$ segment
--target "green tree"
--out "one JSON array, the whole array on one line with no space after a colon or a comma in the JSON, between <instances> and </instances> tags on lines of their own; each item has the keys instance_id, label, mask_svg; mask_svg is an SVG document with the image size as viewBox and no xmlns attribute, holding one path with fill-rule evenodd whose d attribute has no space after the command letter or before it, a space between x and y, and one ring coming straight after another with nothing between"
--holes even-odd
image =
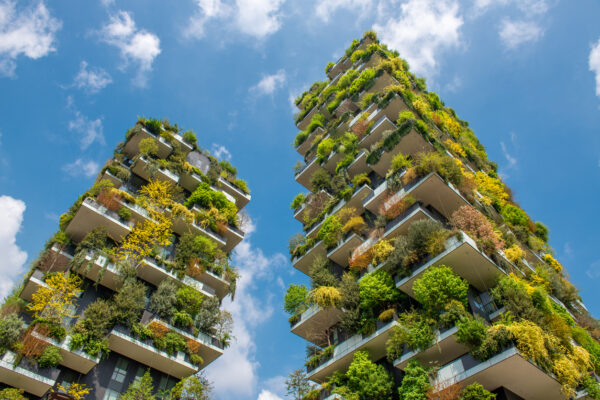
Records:
<instances>
[{"instance_id":1,"label":"green tree","mask_svg":"<svg viewBox=\"0 0 600 400\"><path fill-rule=\"evenodd\" d=\"M176 299L177 305L179 309L186 312L193 317L197 315L200 311L204 300L204 296L199 292L193 288L187 286L183 286L177 290L176 295Z\"/></svg>"},{"instance_id":2,"label":"green tree","mask_svg":"<svg viewBox=\"0 0 600 400\"><path fill-rule=\"evenodd\" d=\"M401 386L398 388L399 398L402 400L427 400L427 392L430 387L429 375L427 369L422 366L415 360L411 360L405 369L405 375L402 380Z\"/></svg>"},{"instance_id":3,"label":"green tree","mask_svg":"<svg viewBox=\"0 0 600 400\"><path fill-rule=\"evenodd\" d=\"M136 322L138 322L140 315L144 309L146 297L146 287L141 281L128 281L113 298L114 310L114 314L113 319L116 324L121 324L130 327Z\"/></svg>"},{"instance_id":4,"label":"green tree","mask_svg":"<svg viewBox=\"0 0 600 400\"><path fill-rule=\"evenodd\" d=\"M4 350L9 348L18 341L23 331L23 327L24 321L15 313L6 316L0 319L0 350Z\"/></svg>"},{"instance_id":5,"label":"green tree","mask_svg":"<svg viewBox=\"0 0 600 400\"><path fill-rule=\"evenodd\" d=\"M452 300L456 300L465 305L467 304L467 299L468 283L453 272L451 268L441 265L439 266L430 268L424 273L422 277L414 282L413 289L416 299L422 304L424 308L431 316L435 317L444 310L446 305Z\"/></svg>"},{"instance_id":6,"label":"green tree","mask_svg":"<svg viewBox=\"0 0 600 400\"><path fill-rule=\"evenodd\" d=\"M209 400L211 388L210 383L203 375L198 376L194 375L183 379L176 384L171 391L170 397L166 397L166 399L171 400Z\"/></svg>"},{"instance_id":7,"label":"green tree","mask_svg":"<svg viewBox=\"0 0 600 400\"><path fill-rule=\"evenodd\" d=\"M155 400L156 398L153 392L154 389L153 384L153 380L150 374L148 369L142 377L133 382L126 391L121 394L118 399L121 400Z\"/></svg>"},{"instance_id":8,"label":"green tree","mask_svg":"<svg viewBox=\"0 0 600 400\"><path fill-rule=\"evenodd\" d=\"M7 389L0 390L0 399L7 400L29 400L23 394L23 390L14 388L5 388Z\"/></svg>"},{"instance_id":9,"label":"green tree","mask_svg":"<svg viewBox=\"0 0 600 400\"><path fill-rule=\"evenodd\" d=\"M485 389L481 384L475 382L465 387L460 396L460 400L496 400L496 394L493 394Z\"/></svg>"},{"instance_id":10,"label":"green tree","mask_svg":"<svg viewBox=\"0 0 600 400\"><path fill-rule=\"evenodd\" d=\"M370 310L379 305L394 302L399 298L399 292L396 288L393 278L386 272L382 270L380 270L366 276L359 282L360 300L360 308L364 310Z\"/></svg>"},{"instance_id":11,"label":"green tree","mask_svg":"<svg viewBox=\"0 0 600 400\"><path fill-rule=\"evenodd\" d=\"M366 351L357 351L354 355L353 360L348 369L346 376L348 380L347 384L349 389L358 394L361 400L387 400L392 397L393 381L383 366L373 363L369 358L369 353Z\"/></svg>"},{"instance_id":12,"label":"green tree","mask_svg":"<svg viewBox=\"0 0 600 400\"><path fill-rule=\"evenodd\" d=\"M518 207L510 204L506 204L503 208L501 213L505 220L512 225L527 227L529 220L528 216Z\"/></svg>"},{"instance_id":13,"label":"green tree","mask_svg":"<svg viewBox=\"0 0 600 400\"><path fill-rule=\"evenodd\" d=\"M314 387L310 382L304 369L298 369L289 374L289 378L285 381L287 393L291 398L295 400L299 400L303 399L305 395L311 391Z\"/></svg>"},{"instance_id":14,"label":"green tree","mask_svg":"<svg viewBox=\"0 0 600 400\"><path fill-rule=\"evenodd\" d=\"M44 368L47 367L54 367L60 364L63 361L59 348L53 345L50 345L45 348L43 352L37 361L40 367Z\"/></svg>"},{"instance_id":15,"label":"green tree","mask_svg":"<svg viewBox=\"0 0 600 400\"><path fill-rule=\"evenodd\" d=\"M301 284L297 285L292 283L288 288L288 289L284 298L284 310L288 313L292 315L303 312L306 308L306 304L307 300L308 290L305 285Z\"/></svg>"},{"instance_id":16,"label":"green tree","mask_svg":"<svg viewBox=\"0 0 600 400\"><path fill-rule=\"evenodd\" d=\"M158 315L167 321L171 319L176 311L175 306L177 299L176 295L178 287L171 279L166 279L161 282L156 290L151 297L150 302L150 310Z\"/></svg>"}]
</instances>

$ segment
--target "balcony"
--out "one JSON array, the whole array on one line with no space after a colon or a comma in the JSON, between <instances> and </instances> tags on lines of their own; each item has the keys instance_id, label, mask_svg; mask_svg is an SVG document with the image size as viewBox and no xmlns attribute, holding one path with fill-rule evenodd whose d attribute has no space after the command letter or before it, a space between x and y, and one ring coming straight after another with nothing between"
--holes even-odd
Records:
<instances>
[{"instance_id":1,"label":"balcony","mask_svg":"<svg viewBox=\"0 0 600 400\"><path fill-rule=\"evenodd\" d=\"M390 197L389 194L387 181L385 181L378 187L374 191L372 196L365 199L364 203L364 207L377 214L380 207L397 201L407 195L411 196L415 199L421 201L424 206L430 206L441 213L445 218L450 219L453 212L462 206L470 203L450 184L445 182L440 176L435 173L431 173L422 178L412 181L403 187Z\"/></svg>"},{"instance_id":2,"label":"balcony","mask_svg":"<svg viewBox=\"0 0 600 400\"><path fill-rule=\"evenodd\" d=\"M11 351L7 351L0 359L0 382L13 387L22 389L28 393L41 398L47 391L55 385L60 372L58 368L39 368L35 363L30 362L24 357L15 367L14 363L18 358L16 354Z\"/></svg>"},{"instance_id":3,"label":"balcony","mask_svg":"<svg viewBox=\"0 0 600 400\"><path fill-rule=\"evenodd\" d=\"M416 221L429 219L434 220L439 220L432 211L427 209L420 202L416 202L412 205L401 214L386 224L385 230L382 239L389 240L401 235L406 235L410 226Z\"/></svg>"},{"instance_id":4,"label":"balcony","mask_svg":"<svg viewBox=\"0 0 600 400\"><path fill-rule=\"evenodd\" d=\"M176 332L188 339L190 339L196 342L200 345L199 354L203 358L202 369L223 354L224 346L221 342L214 337L210 336L206 333L200 332L196 335L189 331L175 327L157 318L153 318L149 323L159 323Z\"/></svg>"},{"instance_id":5,"label":"balcony","mask_svg":"<svg viewBox=\"0 0 600 400\"><path fill-rule=\"evenodd\" d=\"M350 58L343 55L331 69L326 73L329 78L332 79L338 75L339 74L344 72L353 65Z\"/></svg>"},{"instance_id":6,"label":"balcony","mask_svg":"<svg viewBox=\"0 0 600 400\"><path fill-rule=\"evenodd\" d=\"M309 112L305 114L304 118L296 124L296 125L299 130L305 130L311 122L314 115L318 113L318 107L316 104Z\"/></svg>"},{"instance_id":7,"label":"balcony","mask_svg":"<svg viewBox=\"0 0 600 400\"><path fill-rule=\"evenodd\" d=\"M321 135L325 133L325 130L321 127L317 127L317 128L313 130L303 143L296 147L296 149L300 155L304 156L308 150L312 147L312 144L316 136Z\"/></svg>"},{"instance_id":8,"label":"balcony","mask_svg":"<svg viewBox=\"0 0 600 400\"><path fill-rule=\"evenodd\" d=\"M378 323L378 328L373 334L366 336L358 334L351 337L334 347L333 356L312 370L307 368L307 374L309 379L318 383L323 383L336 371L345 371L351 363L355 351L364 350L368 350L372 360L377 360L385 356L386 352L386 343L392 332L392 328L398 324L395 320L385 324Z\"/></svg>"},{"instance_id":9,"label":"balcony","mask_svg":"<svg viewBox=\"0 0 600 400\"><path fill-rule=\"evenodd\" d=\"M351 180L357 175L363 173L370 173L370 166L366 164L367 156L365 149L361 149L356 156L353 162L347 167L347 171Z\"/></svg>"},{"instance_id":10,"label":"balcony","mask_svg":"<svg viewBox=\"0 0 600 400\"><path fill-rule=\"evenodd\" d=\"M312 208L315 201L323 205L327 203L327 202L334 197L325 190L321 190L317 193L308 195L304 203L294 211L294 218L300 222L304 224L306 222L305 219L310 208Z\"/></svg>"},{"instance_id":11,"label":"balcony","mask_svg":"<svg viewBox=\"0 0 600 400\"><path fill-rule=\"evenodd\" d=\"M46 254L42 260L42 264L39 267L45 271L50 272L66 271L68 268L73 256L70 248L59 243L54 243L51 248L48 249Z\"/></svg>"},{"instance_id":12,"label":"balcony","mask_svg":"<svg viewBox=\"0 0 600 400\"><path fill-rule=\"evenodd\" d=\"M338 163L344 158L344 154L337 151L332 151L331 153L322 165L324 169L331 173L331 174L335 174L336 168Z\"/></svg>"},{"instance_id":13,"label":"balcony","mask_svg":"<svg viewBox=\"0 0 600 400\"><path fill-rule=\"evenodd\" d=\"M358 105L351 99L353 98L347 98L340 102L340 103L332 112L335 117L339 118L344 114L348 112L349 112L353 113L358 111L359 109Z\"/></svg>"},{"instance_id":14,"label":"balcony","mask_svg":"<svg viewBox=\"0 0 600 400\"><path fill-rule=\"evenodd\" d=\"M218 189L225 194L231 196L235 201L236 205L239 211L248 204L251 199L251 195L246 193L236 186L227 180L220 176L218 182L220 185Z\"/></svg>"},{"instance_id":15,"label":"balcony","mask_svg":"<svg viewBox=\"0 0 600 400\"><path fill-rule=\"evenodd\" d=\"M107 170L105 170L101 177L100 176L99 180L107 180L109 181L113 184L115 188L119 188L123 183L120 179L113 175Z\"/></svg>"},{"instance_id":16,"label":"balcony","mask_svg":"<svg viewBox=\"0 0 600 400\"><path fill-rule=\"evenodd\" d=\"M177 133L176 132L173 136L178 145L180 150L186 155L191 151L193 150L193 146L185 141L181 135Z\"/></svg>"},{"instance_id":17,"label":"balcony","mask_svg":"<svg viewBox=\"0 0 600 400\"><path fill-rule=\"evenodd\" d=\"M81 373L86 374L100 362L100 357L93 357L80 350L70 350L71 336L67 336L61 343L55 340L42 335L35 331L33 331L32 335L39 339L57 347L62 357L61 365Z\"/></svg>"},{"instance_id":18,"label":"balcony","mask_svg":"<svg viewBox=\"0 0 600 400\"><path fill-rule=\"evenodd\" d=\"M244 236L244 232L233 226L229 224L225 224L222 233L221 231L219 237L227 243L223 247L225 252L229 252L243 240ZM199 206L195 205L192 209L193 212L198 212L202 210Z\"/></svg>"},{"instance_id":19,"label":"balcony","mask_svg":"<svg viewBox=\"0 0 600 400\"><path fill-rule=\"evenodd\" d=\"M108 260L105 256L97 254L91 251L85 257L86 261L76 272L91 280L100 284L114 291L116 291L122 287L122 279L117 266Z\"/></svg>"},{"instance_id":20,"label":"balcony","mask_svg":"<svg viewBox=\"0 0 600 400\"><path fill-rule=\"evenodd\" d=\"M560 385L557 380L550 376L520 354L516 348L512 347L481 363L468 354L444 366L439 370L433 383L435 387L444 388L457 384L464 387L474 382L481 384L486 390L491 391L504 387L524 399L533 400L564 399Z\"/></svg>"},{"instance_id":21,"label":"balcony","mask_svg":"<svg viewBox=\"0 0 600 400\"><path fill-rule=\"evenodd\" d=\"M302 313L299 321L292 326L291 331L295 334L317 345L326 345L326 342L324 332L339 322L342 314L342 311L336 308L330 307L324 309L315 304Z\"/></svg>"},{"instance_id":22,"label":"balcony","mask_svg":"<svg viewBox=\"0 0 600 400\"><path fill-rule=\"evenodd\" d=\"M191 363L187 354L180 352L172 356L164 351L158 349L152 344L152 340L140 340L133 338L128 328L121 326L115 326L108 336L110 350L137 361L176 378L181 379L197 372L199 368Z\"/></svg>"},{"instance_id":23,"label":"balcony","mask_svg":"<svg viewBox=\"0 0 600 400\"><path fill-rule=\"evenodd\" d=\"M360 187L356 189L349 201L342 200L326 215L307 232L307 237L316 237L321 227L324 220L328 217L339 213L342 209L347 208L355 208L357 211L357 215L361 215L364 211L363 204L363 200L370 195L373 191L368 184L365 184Z\"/></svg>"},{"instance_id":24,"label":"balcony","mask_svg":"<svg viewBox=\"0 0 600 400\"><path fill-rule=\"evenodd\" d=\"M307 250L305 254L293 258L292 263L293 267L308 275L311 267L315 258L319 256L326 256L326 246L322 241L318 241L314 246Z\"/></svg>"},{"instance_id":25,"label":"balcony","mask_svg":"<svg viewBox=\"0 0 600 400\"><path fill-rule=\"evenodd\" d=\"M346 267L349 265L349 259L354 249L366 240L362 237L354 233L350 233L347 237L340 241L338 245L327 253L327 258L328 258L336 263L341 266Z\"/></svg>"},{"instance_id":26,"label":"balcony","mask_svg":"<svg viewBox=\"0 0 600 400\"><path fill-rule=\"evenodd\" d=\"M429 366L437 364L443 365L467 353L468 349L464 344L458 343L456 334L458 329L456 326L441 333L437 331L434 344L425 350L406 351L400 359L394 361L394 367L404 371L409 361L414 360L419 361L422 365Z\"/></svg>"},{"instance_id":27,"label":"balcony","mask_svg":"<svg viewBox=\"0 0 600 400\"><path fill-rule=\"evenodd\" d=\"M197 290L205 296L212 297L216 295L217 293L214 286L191 277L185 274L181 280L175 273L167 271L164 266L160 265L154 260L150 258L146 258L141 263L137 271L137 276L145 281L157 286L165 279L170 279L178 283L182 283Z\"/></svg>"},{"instance_id":28,"label":"balcony","mask_svg":"<svg viewBox=\"0 0 600 400\"><path fill-rule=\"evenodd\" d=\"M413 267L411 275L401 279L396 284L397 288L414 298L413 285L416 280L421 278L425 271L432 266L443 265L452 268L454 272L466 280L479 291L483 292L493 287L497 282L498 278L507 273L502 270L490 259L478 249L476 243L467 235L463 232L460 233L461 238L451 237L446 242L444 251L430 259Z\"/></svg>"},{"instance_id":29,"label":"balcony","mask_svg":"<svg viewBox=\"0 0 600 400\"><path fill-rule=\"evenodd\" d=\"M313 190L310 182L313 174L319 169L321 168L319 162L317 161L317 157L313 157L313 159L302 167L295 175L295 180L300 184L309 190Z\"/></svg>"},{"instance_id":30,"label":"balcony","mask_svg":"<svg viewBox=\"0 0 600 400\"><path fill-rule=\"evenodd\" d=\"M145 128L141 126L136 126L134 129L137 131L132 135L126 143L123 149L124 153L131 159L139 153L139 144L143 139L152 138L157 139L158 149L157 156L160 158L166 158L172 152L173 148L169 142L161 136L156 136L150 132Z\"/></svg>"},{"instance_id":31,"label":"balcony","mask_svg":"<svg viewBox=\"0 0 600 400\"><path fill-rule=\"evenodd\" d=\"M133 226L133 222L129 221L125 221L120 218L117 213L110 210L96 202L94 199L88 197L83 202L73 218L66 228L66 232L74 241L80 241L88 233L95 228L101 226L105 228L112 239L119 242L130 232Z\"/></svg>"},{"instance_id":32,"label":"balcony","mask_svg":"<svg viewBox=\"0 0 600 400\"><path fill-rule=\"evenodd\" d=\"M195 234L204 236L215 241L219 247L224 248L227 246L227 242L223 237L207 228L204 228L195 222L189 224L182 218L178 218L173 221L173 231L179 235L183 235L190 232Z\"/></svg>"},{"instance_id":33,"label":"balcony","mask_svg":"<svg viewBox=\"0 0 600 400\"><path fill-rule=\"evenodd\" d=\"M193 192L202 182L202 178L198 174L193 171L184 172L180 175L179 184L184 188L190 192Z\"/></svg>"},{"instance_id":34,"label":"balcony","mask_svg":"<svg viewBox=\"0 0 600 400\"><path fill-rule=\"evenodd\" d=\"M424 152L429 152L434 151L433 146L419 133L413 128L404 136L400 140L392 150L387 151L383 151L377 163L370 167L381 176L385 176L393 158L400 153L414 157L419 153ZM370 136L369 134L364 140L375 141L379 136L376 134L372 139L368 139L372 134L379 132L384 133L381 130L377 131L373 129ZM384 119L381 123L387 120L385 123L388 127L391 121Z\"/></svg>"},{"instance_id":35,"label":"balcony","mask_svg":"<svg viewBox=\"0 0 600 400\"><path fill-rule=\"evenodd\" d=\"M133 172L147 181L149 181L154 178L162 181L169 182L176 185L179 181L179 176L173 172L165 168L158 168L154 177L151 174L147 166L149 161L144 157L140 157L132 164L131 171Z\"/></svg>"},{"instance_id":36,"label":"balcony","mask_svg":"<svg viewBox=\"0 0 600 400\"><path fill-rule=\"evenodd\" d=\"M36 293L39 288L44 287L48 288L48 286L45 282L44 278L44 274L40 269L36 269L26 282L25 285L20 294L20 297L29 302L31 301L34 293Z\"/></svg>"},{"instance_id":37,"label":"balcony","mask_svg":"<svg viewBox=\"0 0 600 400\"><path fill-rule=\"evenodd\" d=\"M372 86L367 89L363 90L359 95L359 99L362 99L366 94L370 93L374 93L383 92L385 88L391 85L399 85L401 84L386 71L384 71L380 76L376 77L374 82Z\"/></svg>"}]
</instances>

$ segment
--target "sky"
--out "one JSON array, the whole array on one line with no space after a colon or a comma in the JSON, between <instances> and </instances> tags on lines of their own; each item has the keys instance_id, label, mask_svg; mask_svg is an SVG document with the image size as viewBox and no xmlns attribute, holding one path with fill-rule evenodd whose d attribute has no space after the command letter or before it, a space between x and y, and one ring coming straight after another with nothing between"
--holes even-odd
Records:
<instances>
[{"instance_id":1,"label":"sky","mask_svg":"<svg viewBox=\"0 0 600 400\"><path fill-rule=\"evenodd\" d=\"M231 160L252 191L246 238L232 256L242 275L234 302L224 303L236 318L235 341L222 357L206 368L218 399L279 400L285 398L285 377L304 363L304 341L292 334L281 304L288 283L307 283L307 278L290 267L286 240L301 229L288 205L302 187L293 181L293 166L300 158L291 145L297 132L293 122L293 99L316 80L325 80L324 65L339 58L354 38L360 38L367 29L375 29L381 40L410 62L412 71L427 78L428 85L473 128L524 210L550 227L550 242L592 314L600 317L600 255L596 252L600 238L600 216L596 210L600 189L600 3L590 0L183 0L172 2L149 0L94 0L77 2L62 0L0 0L0 297L8 294L58 226L58 217L92 184L97 172L139 116L166 118L196 132L201 145L221 158Z\"/></svg>"}]
</instances>

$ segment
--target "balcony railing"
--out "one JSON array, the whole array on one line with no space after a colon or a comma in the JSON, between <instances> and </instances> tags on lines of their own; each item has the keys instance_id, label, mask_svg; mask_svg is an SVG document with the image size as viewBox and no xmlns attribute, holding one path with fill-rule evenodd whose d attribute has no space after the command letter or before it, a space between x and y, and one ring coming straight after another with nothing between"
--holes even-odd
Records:
<instances>
[{"instance_id":1,"label":"balcony railing","mask_svg":"<svg viewBox=\"0 0 600 400\"><path fill-rule=\"evenodd\" d=\"M11 351L7 351L0 359L0 382L13 387L22 389L36 396L41 397L52 387L56 384L56 381L61 371L56 368L41 368L35 363L30 361L24 357L15 365L15 363L18 359L17 355Z\"/></svg>"}]
</instances>

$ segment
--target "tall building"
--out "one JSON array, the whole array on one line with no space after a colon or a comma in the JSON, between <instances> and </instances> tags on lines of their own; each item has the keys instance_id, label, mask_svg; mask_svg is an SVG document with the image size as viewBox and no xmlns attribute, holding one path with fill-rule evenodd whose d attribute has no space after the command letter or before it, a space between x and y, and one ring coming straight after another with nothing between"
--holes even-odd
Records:
<instances>
[{"instance_id":1,"label":"tall building","mask_svg":"<svg viewBox=\"0 0 600 400\"><path fill-rule=\"evenodd\" d=\"M406 61L378 41L374 32L367 32L360 42L356 39L337 62L326 65L327 80L315 83L295 101L300 111L295 118L299 131L293 144L305 161L296 166L295 180L310 192L299 193L292 202L294 218L303 224L303 232L289 240L293 267L310 276L310 287L290 285L285 300L292 332L307 340L306 377L319 385L307 393L306 386L298 392L306 399L493 399L521 399L600 398L595 372L600 372L599 324L589 314L548 243L548 230L542 223L534 222L515 202L508 187L498 177L496 164L488 160L484 148L469 127L435 93L426 91L425 81L412 74Z\"/></svg>"},{"instance_id":2,"label":"tall building","mask_svg":"<svg viewBox=\"0 0 600 400\"><path fill-rule=\"evenodd\" d=\"M95 183L60 219L60 229L48 242L22 283L2 305L0 323L0 383L0 397L13 399L14 388L21 389L26 398L115 400L135 382L139 385L147 371L152 380L152 390L165 399L179 381L197 373L223 354L230 339L232 316L219 308L224 297L234 295L237 276L236 268L229 264L230 253L243 238L238 213L251 199L245 182L237 177L237 170L228 161L220 161L198 146L193 131L182 132L169 122L142 118L127 132L125 142L118 145L111 160L102 169Z\"/></svg>"}]
</instances>

